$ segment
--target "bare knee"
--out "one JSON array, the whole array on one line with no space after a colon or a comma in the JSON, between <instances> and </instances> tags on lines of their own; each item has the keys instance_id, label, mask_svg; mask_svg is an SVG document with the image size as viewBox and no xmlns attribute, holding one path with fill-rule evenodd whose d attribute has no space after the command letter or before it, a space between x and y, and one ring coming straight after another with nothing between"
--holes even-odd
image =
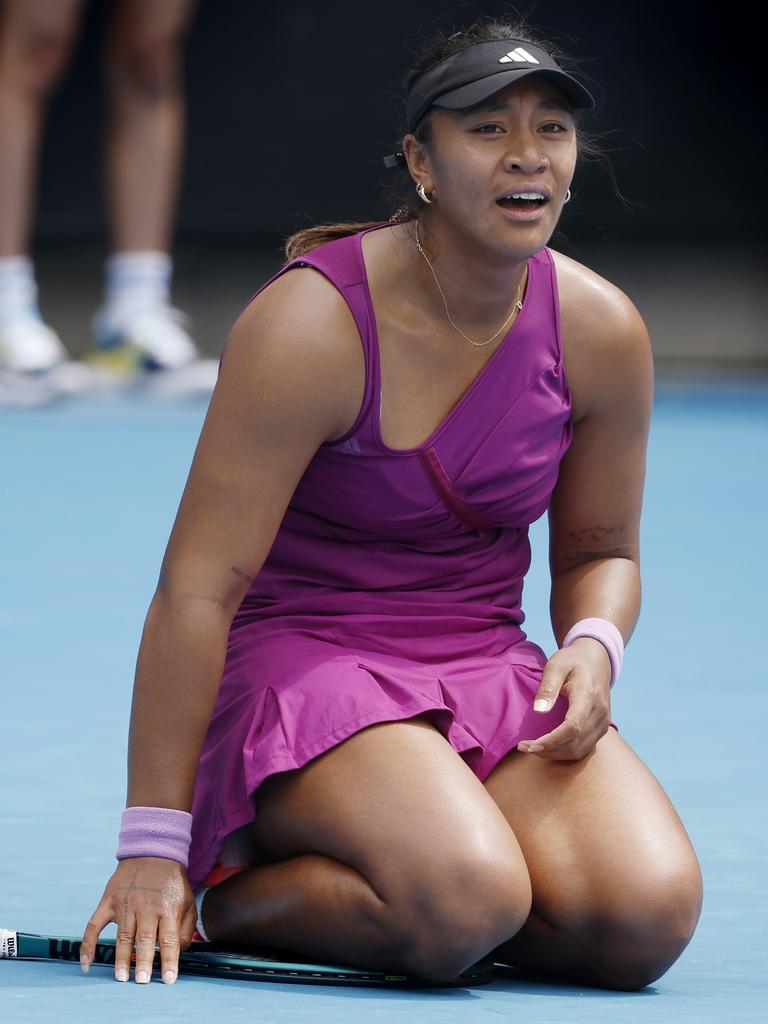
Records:
<instances>
[{"instance_id":1,"label":"bare knee","mask_svg":"<svg viewBox=\"0 0 768 1024\"><path fill-rule=\"evenodd\" d=\"M602 987L630 991L642 989L662 976L679 957L692 938L698 918L687 901L673 901L663 907L647 909L640 919L628 920L615 919L599 922L593 941L592 963L588 969L592 981Z\"/></svg>"},{"instance_id":2,"label":"bare knee","mask_svg":"<svg viewBox=\"0 0 768 1024\"><path fill-rule=\"evenodd\" d=\"M398 900L392 907L400 948L404 950L404 967L411 973L431 981L450 981L522 928L529 915L531 907L531 888L527 870L520 870L520 862L470 857L466 859L455 858L450 865L441 867L439 875L423 886L420 894L411 893L406 904Z\"/></svg>"},{"instance_id":3,"label":"bare knee","mask_svg":"<svg viewBox=\"0 0 768 1024\"><path fill-rule=\"evenodd\" d=\"M702 901L701 875L697 863L683 873L647 879L644 885L638 885L618 896L613 902L591 910L582 910L579 921L572 921L569 927L583 937L584 956L578 972L584 980L602 987L627 991L641 989L661 977L678 958L691 940L698 922Z\"/></svg>"},{"instance_id":4,"label":"bare knee","mask_svg":"<svg viewBox=\"0 0 768 1024\"><path fill-rule=\"evenodd\" d=\"M59 82L71 59L75 38L74 27L43 27L29 26L17 29L14 40L6 45L2 65L3 75L21 88L42 98L48 95Z\"/></svg>"},{"instance_id":5,"label":"bare knee","mask_svg":"<svg viewBox=\"0 0 768 1024\"><path fill-rule=\"evenodd\" d=\"M108 79L112 89L118 96L153 101L181 93L182 57L180 39L168 35L155 38L124 39L112 45L107 62Z\"/></svg>"}]
</instances>

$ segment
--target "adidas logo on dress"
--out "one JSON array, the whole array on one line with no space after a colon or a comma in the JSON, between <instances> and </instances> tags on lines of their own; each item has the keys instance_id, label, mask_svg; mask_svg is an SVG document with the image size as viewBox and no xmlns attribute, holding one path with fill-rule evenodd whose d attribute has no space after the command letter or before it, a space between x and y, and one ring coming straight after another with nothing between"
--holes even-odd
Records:
<instances>
[{"instance_id":1,"label":"adidas logo on dress","mask_svg":"<svg viewBox=\"0 0 768 1024\"><path fill-rule=\"evenodd\" d=\"M527 51L521 47L517 47L499 59L498 63L517 62L521 62L539 64L540 62L532 55Z\"/></svg>"}]
</instances>

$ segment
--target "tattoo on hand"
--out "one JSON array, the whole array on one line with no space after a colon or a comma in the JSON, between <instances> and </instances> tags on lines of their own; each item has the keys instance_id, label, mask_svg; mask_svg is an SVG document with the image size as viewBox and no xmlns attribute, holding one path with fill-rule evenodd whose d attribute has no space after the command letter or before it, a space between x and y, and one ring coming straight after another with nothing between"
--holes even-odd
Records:
<instances>
[{"instance_id":1,"label":"tattoo on hand","mask_svg":"<svg viewBox=\"0 0 768 1024\"><path fill-rule=\"evenodd\" d=\"M132 892L155 892L163 894L165 890L152 887L136 885L136 880L140 871L135 870L133 876L128 885L124 888L123 907L123 922L122 927L127 929L128 923L128 905L129 897Z\"/></svg>"}]
</instances>

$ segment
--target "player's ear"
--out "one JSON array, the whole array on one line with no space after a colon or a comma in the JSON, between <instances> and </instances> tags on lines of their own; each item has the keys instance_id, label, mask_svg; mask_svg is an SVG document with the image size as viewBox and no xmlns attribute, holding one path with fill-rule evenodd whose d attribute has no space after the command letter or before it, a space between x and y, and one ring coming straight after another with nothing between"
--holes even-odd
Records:
<instances>
[{"instance_id":1,"label":"player's ear","mask_svg":"<svg viewBox=\"0 0 768 1024\"><path fill-rule=\"evenodd\" d=\"M407 167L415 183L423 183L427 192L432 191L433 186L431 163L428 150L424 142L419 141L414 133L408 133L403 137L402 148L403 156Z\"/></svg>"}]
</instances>

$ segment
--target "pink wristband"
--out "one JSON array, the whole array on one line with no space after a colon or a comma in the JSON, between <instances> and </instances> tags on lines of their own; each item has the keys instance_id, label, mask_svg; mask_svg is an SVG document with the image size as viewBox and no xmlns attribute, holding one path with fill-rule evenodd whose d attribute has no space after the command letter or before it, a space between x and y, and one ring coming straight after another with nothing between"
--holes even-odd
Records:
<instances>
[{"instance_id":1,"label":"pink wristband","mask_svg":"<svg viewBox=\"0 0 768 1024\"><path fill-rule=\"evenodd\" d=\"M187 868L191 836L192 815L188 812L165 808L137 806L128 808L122 812L118 848L116 854L118 860L136 857L161 857L177 861Z\"/></svg>"},{"instance_id":2,"label":"pink wristband","mask_svg":"<svg viewBox=\"0 0 768 1024\"><path fill-rule=\"evenodd\" d=\"M619 676L623 660L624 648L623 638L617 627L611 621L601 618L593 617L583 619L574 624L565 637L562 644L563 649L568 646L579 637L588 637L596 639L604 645L610 661L611 669L610 687L613 687Z\"/></svg>"}]
</instances>

